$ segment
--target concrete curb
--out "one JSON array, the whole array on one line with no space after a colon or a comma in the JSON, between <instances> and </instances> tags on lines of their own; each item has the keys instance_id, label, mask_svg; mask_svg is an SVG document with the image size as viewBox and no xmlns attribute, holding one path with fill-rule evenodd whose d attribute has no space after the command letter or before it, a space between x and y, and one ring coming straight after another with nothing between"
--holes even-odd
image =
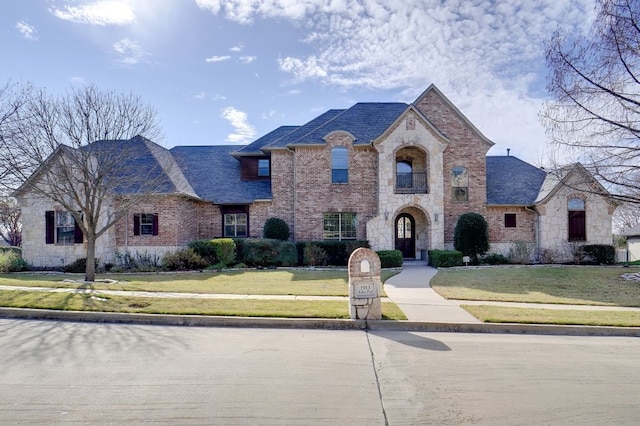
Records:
<instances>
[{"instance_id":1,"label":"concrete curb","mask_svg":"<svg viewBox=\"0 0 640 426\"><path fill-rule=\"evenodd\" d=\"M283 318L177 315L139 314L80 311L62 311L38 309L0 308L0 318L50 320L65 321L126 324L218 327L276 328L297 329L358 330L385 331L479 333L551 335L640 337L640 327L574 326L531 324L463 323L449 323L381 320L369 321L361 320L327 319Z\"/></svg>"}]
</instances>

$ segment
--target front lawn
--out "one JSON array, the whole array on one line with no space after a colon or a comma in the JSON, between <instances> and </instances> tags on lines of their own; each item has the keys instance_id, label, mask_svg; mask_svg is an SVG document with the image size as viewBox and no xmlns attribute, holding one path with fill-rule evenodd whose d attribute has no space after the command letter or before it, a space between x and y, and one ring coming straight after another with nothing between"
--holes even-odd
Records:
<instances>
[{"instance_id":1,"label":"front lawn","mask_svg":"<svg viewBox=\"0 0 640 426\"><path fill-rule=\"evenodd\" d=\"M502 267L459 269L440 269L437 274L431 281L431 287L437 292L447 299L539 303L618 306L640 307L640 283L636 281L629 281L619 278L621 274L640 272L640 268L634 267L558 266Z\"/></svg>"},{"instance_id":2,"label":"front lawn","mask_svg":"<svg viewBox=\"0 0 640 426\"><path fill-rule=\"evenodd\" d=\"M1 297L0 306L7 307L82 311L137 313L191 315L238 316L249 317L326 318L349 319L349 304L345 301L260 300L165 298L118 296L84 293L59 293L5 290L0 293ZM392 320L406 320L406 317L394 303L387 302L382 304L383 319Z\"/></svg>"},{"instance_id":3,"label":"front lawn","mask_svg":"<svg viewBox=\"0 0 640 426\"><path fill-rule=\"evenodd\" d=\"M348 296L348 271L341 270L276 269L278 270L231 270L218 273L209 271L184 273L117 274L99 274L96 279L109 279L118 281L114 283L97 282L83 286L98 290L113 290L193 293L230 294L344 296ZM11 286L66 288L78 288L80 284L64 280L80 280L84 276L79 274L43 274L28 273L24 274L0 274L0 285ZM382 271L382 282L397 273L400 271Z\"/></svg>"},{"instance_id":4,"label":"front lawn","mask_svg":"<svg viewBox=\"0 0 640 426\"><path fill-rule=\"evenodd\" d=\"M640 327L640 312L630 311L598 311L576 310L546 309L512 307L481 305L461 305L464 309L477 318L484 322L499 323L553 324L558 325L578 325L601 326L634 327Z\"/></svg>"}]
</instances>

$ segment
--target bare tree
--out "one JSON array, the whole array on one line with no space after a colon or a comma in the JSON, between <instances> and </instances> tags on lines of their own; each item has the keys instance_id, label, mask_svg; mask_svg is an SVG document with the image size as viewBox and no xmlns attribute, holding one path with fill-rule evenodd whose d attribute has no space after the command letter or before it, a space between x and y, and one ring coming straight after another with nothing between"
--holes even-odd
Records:
<instances>
[{"instance_id":1,"label":"bare tree","mask_svg":"<svg viewBox=\"0 0 640 426\"><path fill-rule=\"evenodd\" d=\"M138 96L98 90L94 85L69 91L61 96L50 96L42 89L14 92L27 98L0 127L0 163L4 175L15 177L7 183L20 185L16 196L28 195L53 202L72 214L84 236L87 264L85 277L87 281L95 281L96 240L112 227L141 196L154 193L164 182L157 163L142 161L149 156L150 145L146 139L134 136L159 137L159 129L154 109L144 104Z\"/></svg>"},{"instance_id":2,"label":"bare tree","mask_svg":"<svg viewBox=\"0 0 640 426\"><path fill-rule=\"evenodd\" d=\"M7 197L0 199L0 237L9 245L19 247L21 244L21 233L22 225L20 219L21 212L14 199Z\"/></svg>"},{"instance_id":3,"label":"bare tree","mask_svg":"<svg viewBox=\"0 0 640 426\"><path fill-rule=\"evenodd\" d=\"M547 48L546 59L549 75L548 88L553 98L545 107L541 114L542 121L556 146L576 156L589 172L599 180L617 200L640 204L640 0L598 0L596 18L590 33L584 37L555 33Z\"/></svg>"}]
</instances>

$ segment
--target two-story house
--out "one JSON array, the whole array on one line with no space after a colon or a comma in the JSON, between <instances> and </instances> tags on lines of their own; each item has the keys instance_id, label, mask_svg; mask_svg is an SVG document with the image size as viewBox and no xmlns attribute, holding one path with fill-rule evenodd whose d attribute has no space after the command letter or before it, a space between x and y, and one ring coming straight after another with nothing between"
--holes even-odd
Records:
<instances>
[{"instance_id":1,"label":"two-story house","mask_svg":"<svg viewBox=\"0 0 640 426\"><path fill-rule=\"evenodd\" d=\"M453 236L457 218L465 212L479 212L489 223L491 251L506 253L516 240L561 253L568 242L607 244L611 243L611 218L616 205L578 163L557 176L512 156L486 156L492 144L433 84L412 103L359 103L347 109L329 110L303 125L279 127L248 145L179 146L167 150L139 136L127 142L141 158L165 171L168 184L154 197L146 197L100 240L97 255L104 261L111 261L117 252L145 252L159 255L183 247L191 240L216 237L260 237L267 217L279 217L288 223L293 241L367 239L374 249L399 249L405 258L420 258L429 249L453 248ZM23 210L23 256L35 266L54 266L82 256L81 238L58 238L68 231L56 218L66 216L59 206L31 197L27 186L15 192ZM114 141L114 147L124 141Z\"/></svg>"}]
</instances>

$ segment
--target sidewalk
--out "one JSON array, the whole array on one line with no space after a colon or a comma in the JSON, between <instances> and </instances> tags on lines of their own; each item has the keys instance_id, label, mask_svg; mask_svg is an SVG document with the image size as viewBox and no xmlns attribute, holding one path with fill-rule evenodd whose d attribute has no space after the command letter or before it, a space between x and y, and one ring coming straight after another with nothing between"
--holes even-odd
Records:
<instances>
[{"instance_id":1,"label":"sidewalk","mask_svg":"<svg viewBox=\"0 0 640 426\"><path fill-rule=\"evenodd\" d=\"M480 323L481 321L471 315L457 304L444 298L435 292L429 285L431 278L436 275L437 269L428 266L412 265L405 265L400 273L388 279L384 285L384 289L388 296L405 314L409 321L457 323Z\"/></svg>"}]
</instances>

